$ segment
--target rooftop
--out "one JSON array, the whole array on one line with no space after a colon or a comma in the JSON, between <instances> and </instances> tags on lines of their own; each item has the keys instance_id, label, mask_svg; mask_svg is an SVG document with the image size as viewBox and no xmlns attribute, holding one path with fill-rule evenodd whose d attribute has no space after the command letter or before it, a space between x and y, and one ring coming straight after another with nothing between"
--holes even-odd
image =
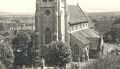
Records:
<instances>
[{"instance_id":1,"label":"rooftop","mask_svg":"<svg viewBox=\"0 0 120 69\"><path fill-rule=\"evenodd\" d=\"M84 23L88 23L88 20L86 16L80 7L81 6L75 5L68 5L69 19L69 23L72 24Z\"/></svg>"},{"instance_id":2,"label":"rooftop","mask_svg":"<svg viewBox=\"0 0 120 69\"><path fill-rule=\"evenodd\" d=\"M71 33L71 36L78 40L83 44L89 44L89 40L85 37L79 33L77 32L73 32L75 33Z\"/></svg>"}]
</instances>

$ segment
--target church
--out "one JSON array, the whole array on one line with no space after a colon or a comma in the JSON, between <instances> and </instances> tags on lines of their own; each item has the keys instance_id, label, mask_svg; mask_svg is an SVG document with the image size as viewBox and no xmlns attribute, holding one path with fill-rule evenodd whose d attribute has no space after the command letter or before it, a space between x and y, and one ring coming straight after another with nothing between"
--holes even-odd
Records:
<instances>
[{"instance_id":1,"label":"church","mask_svg":"<svg viewBox=\"0 0 120 69\"><path fill-rule=\"evenodd\" d=\"M82 10L79 5L68 5L66 0L37 0L36 3L35 23L35 31L39 36L37 40L38 40L38 42L37 47L38 45L40 49L41 48L46 45L53 41L60 40L64 42L65 42L70 45L72 51L72 55L73 61L79 61L83 59L88 60L91 56L88 55L94 54L93 55L93 57L95 53L92 52L97 52L101 47L101 36L100 38L99 33L94 30L93 26L91 27L90 25L92 24L89 18Z\"/></svg>"}]
</instances>

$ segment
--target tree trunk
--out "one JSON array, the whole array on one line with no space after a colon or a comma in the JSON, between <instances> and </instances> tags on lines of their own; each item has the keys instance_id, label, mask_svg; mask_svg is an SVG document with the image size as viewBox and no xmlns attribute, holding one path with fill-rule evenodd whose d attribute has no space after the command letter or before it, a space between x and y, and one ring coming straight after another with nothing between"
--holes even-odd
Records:
<instances>
[{"instance_id":1,"label":"tree trunk","mask_svg":"<svg viewBox=\"0 0 120 69\"><path fill-rule=\"evenodd\" d=\"M64 69L66 69L66 63L64 66Z\"/></svg>"},{"instance_id":2,"label":"tree trunk","mask_svg":"<svg viewBox=\"0 0 120 69\"><path fill-rule=\"evenodd\" d=\"M41 69L44 69L44 66L41 66Z\"/></svg>"}]
</instances>

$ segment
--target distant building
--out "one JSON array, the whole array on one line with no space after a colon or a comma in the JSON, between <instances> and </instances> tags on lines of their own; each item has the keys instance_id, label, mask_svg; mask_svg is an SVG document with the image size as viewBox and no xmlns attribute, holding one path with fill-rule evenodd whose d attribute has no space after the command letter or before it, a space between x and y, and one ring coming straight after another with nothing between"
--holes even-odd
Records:
<instances>
[{"instance_id":1,"label":"distant building","mask_svg":"<svg viewBox=\"0 0 120 69\"><path fill-rule=\"evenodd\" d=\"M2 25L0 26L4 26L5 30L9 31L13 31L18 30L16 31L23 30L31 30L29 31L34 30L35 30L34 23L34 18L32 18L32 16L27 17L29 16L19 16L21 15L13 16L15 15L11 16L13 15L9 16L5 15L7 16L1 16L0 23ZM1 27L1 28L2 28L2 27Z\"/></svg>"}]
</instances>

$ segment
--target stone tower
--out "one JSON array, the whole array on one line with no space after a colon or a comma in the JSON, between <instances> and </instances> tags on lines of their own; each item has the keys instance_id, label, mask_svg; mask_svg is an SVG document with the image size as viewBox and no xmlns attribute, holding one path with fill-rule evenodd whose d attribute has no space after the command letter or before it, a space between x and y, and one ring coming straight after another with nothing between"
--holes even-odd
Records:
<instances>
[{"instance_id":1,"label":"stone tower","mask_svg":"<svg viewBox=\"0 0 120 69\"><path fill-rule=\"evenodd\" d=\"M66 39L65 35L67 31L67 24L66 26L67 22L66 7L66 0L37 0L36 5L36 15L35 17L36 21L35 19L36 27L36 32L40 33L39 34L39 40L41 44L47 44L54 40L61 40L65 41Z\"/></svg>"},{"instance_id":2,"label":"stone tower","mask_svg":"<svg viewBox=\"0 0 120 69\"><path fill-rule=\"evenodd\" d=\"M37 42L38 40L38 44L37 44L39 47L44 46L48 44L52 41L61 40L65 42L69 42L67 41L68 39L68 35L67 31L68 27L67 18L67 11L66 0L37 0L36 3L36 7L35 22L36 28L35 32L36 31L38 35Z\"/></svg>"}]
</instances>

